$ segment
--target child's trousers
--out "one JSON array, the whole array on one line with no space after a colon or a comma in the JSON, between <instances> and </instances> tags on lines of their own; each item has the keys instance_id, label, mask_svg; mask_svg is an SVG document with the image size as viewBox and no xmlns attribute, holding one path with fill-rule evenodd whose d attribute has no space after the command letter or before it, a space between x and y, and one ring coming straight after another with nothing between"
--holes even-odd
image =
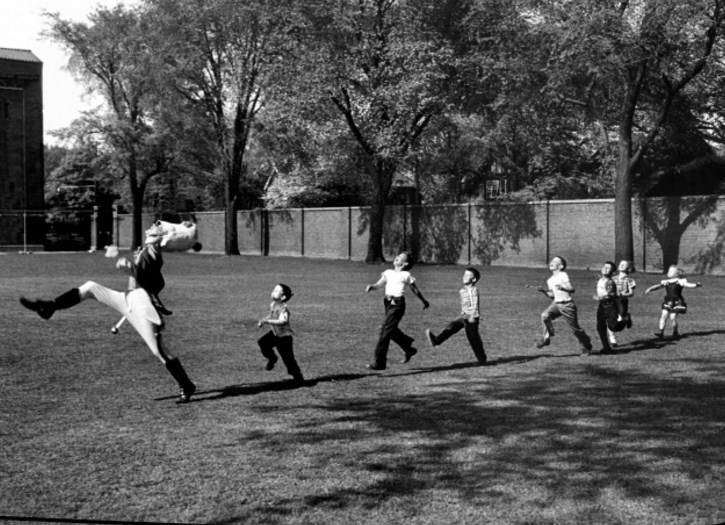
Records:
<instances>
[{"instance_id":1,"label":"child's trousers","mask_svg":"<svg viewBox=\"0 0 725 525\"><path fill-rule=\"evenodd\" d=\"M385 368L389 346L391 340L397 344L407 353L410 349L415 339L403 333L398 326L405 313L406 307L404 298L390 298L386 297L384 300L385 310L385 317L382 325L378 342L375 349L375 365L381 368Z\"/></svg>"},{"instance_id":2,"label":"child's trousers","mask_svg":"<svg viewBox=\"0 0 725 525\"><path fill-rule=\"evenodd\" d=\"M439 334L434 336L434 343L436 346L441 344L453 335L464 329L468 340L475 356L479 362L485 364L487 359L483 343L480 336L479 329L479 318L475 318L472 322L466 317L460 317L450 322Z\"/></svg>"},{"instance_id":3,"label":"child's trousers","mask_svg":"<svg viewBox=\"0 0 725 525\"><path fill-rule=\"evenodd\" d=\"M618 309L614 300L610 299L606 300L600 300L597 311L596 316L597 323L596 328L598 334L604 351L608 352L612 350L611 345L609 340L608 329L614 331L620 331L617 325Z\"/></svg>"},{"instance_id":4,"label":"child's trousers","mask_svg":"<svg viewBox=\"0 0 725 525\"><path fill-rule=\"evenodd\" d=\"M259 339L258 342L262 355L268 359L273 360L277 360L273 349L276 348L289 374L294 378L301 378L302 374L299 366L295 358L293 350L293 336L286 336L278 337L271 330Z\"/></svg>"},{"instance_id":5,"label":"child's trousers","mask_svg":"<svg viewBox=\"0 0 725 525\"><path fill-rule=\"evenodd\" d=\"M541 314L544 338L554 335L553 320L559 317L563 317L569 327L579 342L583 349L587 351L591 349L591 340L584 330L580 326L578 322L577 308L573 302L570 301L562 303L552 302L548 308Z\"/></svg>"}]
</instances>

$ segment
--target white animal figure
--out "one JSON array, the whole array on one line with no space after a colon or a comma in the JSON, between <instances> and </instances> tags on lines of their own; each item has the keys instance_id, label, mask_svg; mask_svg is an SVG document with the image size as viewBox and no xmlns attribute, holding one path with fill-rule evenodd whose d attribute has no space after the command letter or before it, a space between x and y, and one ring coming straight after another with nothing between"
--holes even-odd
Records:
<instances>
[{"instance_id":1,"label":"white animal figure","mask_svg":"<svg viewBox=\"0 0 725 525\"><path fill-rule=\"evenodd\" d=\"M191 249L197 252L201 250L202 246L198 241L197 225L193 222L189 221L184 221L180 224L157 220L150 229L161 230L162 234L161 247L166 251L186 251Z\"/></svg>"}]
</instances>

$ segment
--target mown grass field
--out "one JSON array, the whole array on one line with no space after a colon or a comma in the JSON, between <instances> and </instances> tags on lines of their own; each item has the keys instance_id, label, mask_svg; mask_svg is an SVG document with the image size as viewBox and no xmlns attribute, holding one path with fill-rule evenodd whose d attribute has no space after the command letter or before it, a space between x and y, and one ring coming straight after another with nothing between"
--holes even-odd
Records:
<instances>
[{"instance_id":1,"label":"mown grass field","mask_svg":"<svg viewBox=\"0 0 725 525\"><path fill-rule=\"evenodd\" d=\"M725 331L722 304L725 280L698 276L704 287L685 292L691 310L681 318L682 340L654 340L662 292L644 296L643 289L659 281L660 275L635 274L639 292L631 304L635 326L621 335L618 355L581 357L575 340L561 321L551 347L535 350L545 298L526 286L544 284L548 269L482 268L483 336L491 366L478 367L462 333L434 351L425 347L424 328L438 330L457 313L462 267L418 266L412 270L432 307L425 311L411 294L402 328L418 339L420 352L408 365L397 363L403 354L393 345L386 372L367 371L383 312L381 292L363 293L385 267L344 261L179 254L166 254L164 303L174 311L167 324L166 343L181 360L200 390L189 405L175 405L177 387L171 377L127 324L114 337L109 330L118 319L114 312L90 300L45 322L19 305L18 296L52 297L89 279L122 290L126 281L101 254L0 254L0 515L7 524L17 519L203 523L326 524L518 524L645 523L710 524L725 521ZM282 363L267 373L255 342L264 332L255 325L268 309L270 290L281 280L296 292L290 304L296 355L308 382L301 389L289 385ZM571 271L582 326L596 340L594 289L597 272Z\"/></svg>"}]
</instances>

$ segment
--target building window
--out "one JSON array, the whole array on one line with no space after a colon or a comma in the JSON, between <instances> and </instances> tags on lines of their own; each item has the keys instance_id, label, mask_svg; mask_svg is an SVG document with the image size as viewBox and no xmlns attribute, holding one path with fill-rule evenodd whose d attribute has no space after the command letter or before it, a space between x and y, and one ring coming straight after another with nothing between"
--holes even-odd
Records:
<instances>
[{"instance_id":1,"label":"building window","mask_svg":"<svg viewBox=\"0 0 725 525\"><path fill-rule=\"evenodd\" d=\"M508 193L509 189L508 180L504 178L500 179L486 180L485 189L485 199L495 199L499 197Z\"/></svg>"}]
</instances>

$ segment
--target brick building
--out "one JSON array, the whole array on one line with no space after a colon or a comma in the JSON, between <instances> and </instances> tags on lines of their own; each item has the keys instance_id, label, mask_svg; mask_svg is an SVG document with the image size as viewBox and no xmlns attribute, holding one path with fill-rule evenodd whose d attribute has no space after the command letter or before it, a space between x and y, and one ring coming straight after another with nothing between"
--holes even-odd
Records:
<instances>
[{"instance_id":1,"label":"brick building","mask_svg":"<svg viewBox=\"0 0 725 525\"><path fill-rule=\"evenodd\" d=\"M0 250L19 249L37 250L43 247L45 235L45 220L41 212L44 208L44 165L42 83L42 62L29 50L0 48Z\"/></svg>"}]
</instances>

